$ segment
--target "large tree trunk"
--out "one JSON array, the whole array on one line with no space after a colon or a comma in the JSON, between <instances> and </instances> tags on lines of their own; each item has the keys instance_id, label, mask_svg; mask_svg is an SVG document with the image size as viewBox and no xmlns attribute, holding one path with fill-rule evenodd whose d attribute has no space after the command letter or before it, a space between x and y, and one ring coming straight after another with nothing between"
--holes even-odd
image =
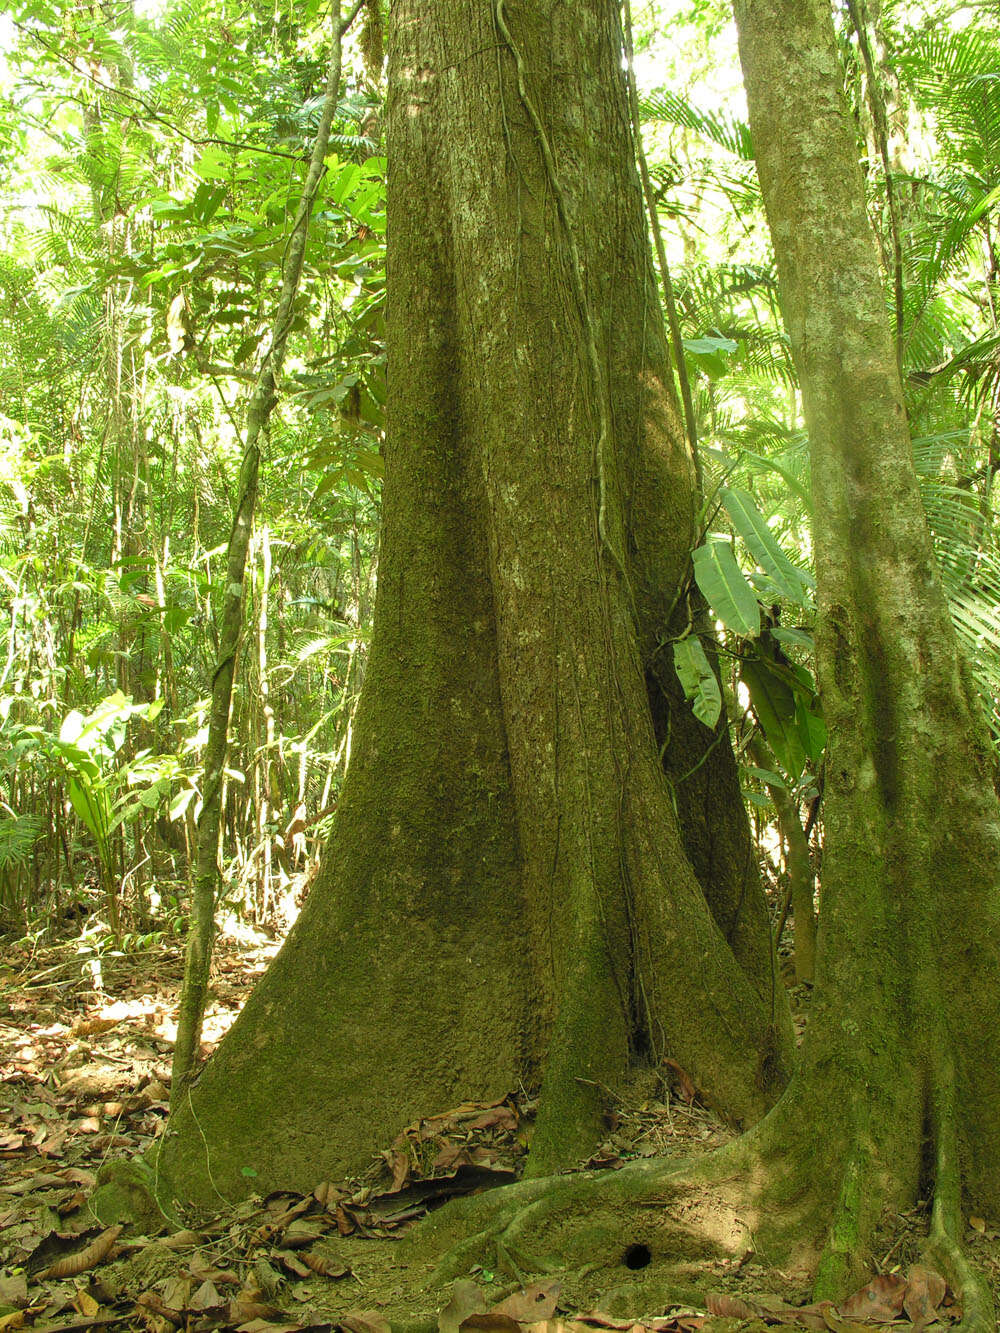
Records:
<instances>
[{"instance_id":1,"label":"large tree trunk","mask_svg":"<svg viewBox=\"0 0 1000 1333\"><path fill-rule=\"evenodd\" d=\"M994 790L995 763L957 649L921 508L882 282L867 218L853 132L843 103L830 0L739 0L736 6L754 140L811 441L819 615L818 672L830 740L825 779L823 891L816 992L800 1064L784 1097L764 1120L723 1152L681 1173L650 1163L606 1177L548 1182L544 1195L522 1185L497 1206L491 1229L521 1270L585 1267L607 1293L600 1308L635 1315L668 1297L680 1256L751 1250L784 1271L813 1275L818 1295L840 1296L865 1275L878 1225L922 1196L934 1198L927 1248L964 1303L963 1329L983 1333L995 1327L988 1296L960 1255L962 1197L988 1215L1000 1207L1000 814ZM427 1241L482 1232L485 1202L440 1217ZM642 1281L611 1291L622 1263L622 1232L651 1253ZM469 1245L454 1256L469 1264Z\"/></svg>"},{"instance_id":2,"label":"large tree trunk","mask_svg":"<svg viewBox=\"0 0 1000 1333\"><path fill-rule=\"evenodd\" d=\"M601 1088L619 1084L631 1064L673 1057L734 1122L755 1121L780 1092L789 1069L790 1029L730 750L694 720L660 661L686 568L695 508L693 470L678 424L632 154L617 8L611 0L495 6L491 0L394 0L389 105L389 395L382 549L374 639L338 823L317 885L283 950L171 1122L158 1169L173 1193L206 1201L253 1187L302 1186L357 1170L412 1117L535 1084L542 1094L528 1170L548 1172L587 1156L600 1134ZM669 713L674 731L664 774L654 729ZM712 746L704 774L685 780Z\"/></svg>"}]
</instances>

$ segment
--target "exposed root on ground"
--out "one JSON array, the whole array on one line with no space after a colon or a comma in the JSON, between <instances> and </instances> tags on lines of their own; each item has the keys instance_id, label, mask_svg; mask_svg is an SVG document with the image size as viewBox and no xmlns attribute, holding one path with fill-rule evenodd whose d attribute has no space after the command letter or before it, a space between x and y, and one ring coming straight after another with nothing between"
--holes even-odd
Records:
<instances>
[{"instance_id":1,"label":"exposed root on ground","mask_svg":"<svg viewBox=\"0 0 1000 1333\"><path fill-rule=\"evenodd\" d=\"M839 1186L819 1160L811 1164L804 1155L777 1151L772 1128L766 1124L702 1160L680 1164L661 1161L633 1163L615 1173L583 1173L523 1182L500 1192L455 1202L425 1222L407 1243L429 1258L442 1253L432 1280L435 1287L466 1276L479 1265L524 1285L535 1276L560 1276L566 1304L624 1318L640 1318L679 1304L704 1305L705 1291L721 1285L745 1293L780 1290L792 1304L809 1299L840 1301L873 1275L875 1233L894 1203L894 1184L861 1138L844 1157ZM962 1312L961 1333L991 1333L995 1327L991 1291L962 1254L957 1168L946 1139L940 1136L930 1230L923 1246L925 1263L945 1277Z\"/></svg>"}]
</instances>

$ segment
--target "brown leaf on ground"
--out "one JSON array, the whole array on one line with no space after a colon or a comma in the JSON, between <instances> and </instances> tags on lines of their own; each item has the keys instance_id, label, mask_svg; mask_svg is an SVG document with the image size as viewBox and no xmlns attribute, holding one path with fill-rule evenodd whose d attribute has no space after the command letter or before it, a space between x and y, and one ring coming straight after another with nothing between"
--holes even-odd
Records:
<instances>
[{"instance_id":1,"label":"brown leaf on ground","mask_svg":"<svg viewBox=\"0 0 1000 1333\"><path fill-rule=\"evenodd\" d=\"M488 1299L482 1289L472 1280L458 1280L453 1285L450 1299L438 1314L438 1325L439 1333L457 1333L464 1319L475 1312L484 1310L489 1304Z\"/></svg>"},{"instance_id":2,"label":"brown leaf on ground","mask_svg":"<svg viewBox=\"0 0 1000 1333\"><path fill-rule=\"evenodd\" d=\"M331 1211L344 1196L343 1191L330 1181L323 1181L313 1190L313 1198L323 1207Z\"/></svg>"},{"instance_id":3,"label":"brown leaf on ground","mask_svg":"<svg viewBox=\"0 0 1000 1333\"><path fill-rule=\"evenodd\" d=\"M523 1333L587 1333L588 1328L593 1326L585 1324L579 1320L550 1319L522 1325ZM633 1327L623 1322L623 1329Z\"/></svg>"},{"instance_id":4,"label":"brown leaf on ground","mask_svg":"<svg viewBox=\"0 0 1000 1333\"><path fill-rule=\"evenodd\" d=\"M758 1310L746 1300L723 1293L709 1293L706 1298L706 1307L710 1316L742 1319L752 1319L758 1317Z\"/></svg>"},{"instance_id":5,"label":"brown leaf on ground","mask_svg":"<svg viewBox=\"0 0 1000 1333\"><path fill-rule=\"evenodd\" d=\"M518 1292L512 1294L491 1308L491 1313L506 1315L520 1323L526 1324L549 1321L553 1317L561 1290L561 1283L555 1280L535 1282Z\"/></svg>"},{"instance_id":6,"label":"brown leaf on ground","mask_svg":"<svg viewBox=\"0 0 1000 1333\"><path fill-rule=\"evenodd\" d=\"M349 1267L332 1259L306 1251L297 1256L314 1274L334 1279L350 1276L352 1271Z\"/></svg>"},{"instance_id":7,"label":"brown leaf on ground","mask_svg":"<svg viewBox=\"0 0 1000 1333\"><path fill-rule=\"evenodd\" d=\"M405 1184L409 1177L411 1165L409 1155L403 1148L394 1148L383 1153L392 1177L392 1190L397 1191Z\"/></svg>"},{"instance_id":8,"label":"brown leaf on ground","mask_svg":"<svg viewBox=\"0 0 1000 1333\"><path fill-rule=\"evenodd\" d=\"M518 1125L518 1118L516 1112L508 1105L504 1103L489 1109L469 1123L466 1128L471 1131L497 1127L514 1130Z\"/></svg>"},{"instance_id":9,"label":"brown leaf on ground","mask_svg":"<svg viewBox=\"0 0 1000 1333\"><path fill-rule=\"evenodd\" d=\"M85 1288L76 1292L71 1303L78 1313L88 1318L97 1316L101 1308L100 1304Z\"/></svg>"},{"instance_id":10,"label":"brown leaf on ground","mask_svg":"<svg viewBox=\"0 0 1000 1333\"><path fill-rule=\"evenodd\" d=\"M118 1237L124 1228L118 1225L107 1229L90 1244L81 1251L66 1256L44 1269L37 1275L38 1280L55 1279L74 1277L89 1270L105 1260L111 1252Z\"/></svg>"},{"instance_id":11,"label":"brown leaf on ground","mask_svg":"<svg viewBox=\"0 0 1000 1333\"><path fill-rule=\"evenodd\" d=\"M507 1315L493 1312L481 1312L471 1314L459 1324L460 1333L521 1333L521 1327L518 1321Z\"/></svg>"},{"instance_id":12,"label":"brown leaf on ground","mask_svg":"<svg viewBox=\"0 0 1000 1333\"><path fill-rule=\"evenodd\" d=\"M191 1257L188 1266L188 1271L194 1279L200 1282L209 1280L218 1285L240 1285L240 1279L234 1272L220 1269L202 1254L196 1254Z\"/></svg>"},{"instance_id":13,"label":"brown leaf on ground","mask_svg":"<svg viewBox=\"0 0 1000 1333\"><path fill-rule=\"evenodd\" d=\"M248 1287L239 1292L226 1306L226 1322L241 1326L256 1320L272 1321L284 1318L284 1312L266 1300L262 1292L253 1287Z\"/></svg>"},{"instance_id":14,"label":"brown leaf on ground","mask_svg":"<svg viewBox=\"0 0 1000 1333\"><path fill-rule=\"evenodd\" d=\"M283 1249L294 1249L305 1248L312 1244L322 1236L326 1229L323 1222L320 1218L296 1218L285 1230L282 1242Z\"/></svg>"},{"instance_id":15,"label":"brown leaf on ground","mask_svg":"<svg viewBox=\"0 0 1000 1333\"><path fill-rule=\"evenodd\" d=\"M179 1312L168 1307L160 1295L154 1290L150 1289L142 1293L136 1300L136 1308L141 1313L146 1312L151 1317L150 1321L151 1327L155 1320L161 1325L169 1324L172 1328L183 1322L183 1317Z\"/></svg>"},{"instance_id":16,"label":"brown leaf on ground","mask_svg":"<svg viewBox=\"0 0 1000 1333\"><path fill-rule=\"evenodd\" d=\"M287 1271L298 1277L303 1278L310 1276L311 1271L307 1264L291 1250L274 1251L274 1258L278 1260Z\"/></svg>"},{"instance_id":17,"label":"brown leaf on ground","mask_svg":"<svg viewBox=\"0 0 1000 1333\"><path fill-rule=\"evenodd\" d=\"M294 1322L273 1322L263 1318L255 1318L238 1326L240 1333L299 1333L303 1326Z\"/></svg>"},{"instance_id":18,"label":"brown leaf on ground","mask_svg":"<svg viewBox=\"0 0 1000 1333\"><path fill-rule=\"evenodd\" d=\"M832 1301L828 1300L796 1308L794 1312L794 1322L800 1325L812 1333L825 1333L830 1327L828 1317L835 1317L835 1308ZM788 1322L793 1322L791 1316Z\"/></svg>"},{"instance_id":19,"label":"brown leaf on ground","mask_svg":"<svg viewBox=\"0 0 1000 1333\"><path fill-rule=\"evenodd\" d=\"M33 1333L86 1333L86 1330L118 1324L127 1324L131 1318L131 1315L116 1314L97 1318L89 1318L63 1323L33 1326Z\"/></svg>"},{"instance_id":20,"label":"brown leaf on ground","mask_svg":"<svg viewBox=\"0 0 1000 1333\"><path fill-rule=\"evenodd\" d=\"M451 1171L462 1165L471 1165L472 1161L468 1152L464 1147L451 1143L447 1143L431 1162L431 1171Z\"/></svg>"},{"instance_id":21,"label":"brown leaf on ground","mask_svg":"<svg viewBox=\"0 0 1000 1333\"><path fill-rule=\"evenodd\" d=\"M174 1277L167 1280L162 1290L163 1304L166 1309L179 1315L188 1308L192 1285L190 1277Z\"/></svg>"},{"instance_id":22,"label":"brown leaf on ground","mask_svg":"<svg viewBox=\"0 0 1000 1333\"><path fill-rule=\"evenodd\" d=\"M907 1286L906 1280L898 1274L885 1274L876 1277L837 1306L836 1313L843 1318L865 1321L871 1323L890 1323L902 1313Z\"/></svg>"},{"instance_id":23,"label":"brown leaf on ground","mask_svg":"<svg viewBox=\"0 0 1000 1333\"><path fill-rule=\"evenodd\" d=\"M197 1312L220 1311L225 1303L214 1283L209 1280L204 1280L190 1299L190 1309Z\"/></svg>"},{"instance_id":24,"label":"brown leaf on ground","mask_svg":"<svg viewBox=\"0 0 1000 1333\"><path fill-rule=\"evenodd\" d=\"M340 1318L338 1322L340 1327L348 1333L391 1333L390 1325L386 1319L376 1312L366 1311L354 1311Z\"/></svg>"},{"instance_id":25,"label":"brown leaf on ground","mask_svg":"<svg viewBox=\"0 0 1000 1333\"><path fill-rule=\"evenodd\" d=\"M938 1273L922 1265L914 1264L909 1269L907 1275L907 1285L902 1308L917 1328L922 1328L936 1319L947 1290L945 1279Z\"/></svg>"},{"instance_id":26,"label":"brown leaf on ground","mask_svg":"<svg viewBox=\"0 0 1000 1333\"><path fill-rule=\"evenodd\" d=\"M76 1190L66 1196L56 1205L55 1210L60 1217L64 1217L82 1207L86 1203L87 1195L84 1190Z\"/></svg>"},{"instance_id":27,"label":"brown leaf on ground","mask_svg":"<svg viewBox=\"0 0 1000 1333\"><path fill-rule=\"evenodd\" d=\"M29 1304L29 1299L27 1285L27 1276L24 1272L0 1278L0 1304L23 1308Z\"/></svg>"},{"instance_id":28,"label":"brown leaf on ground","mask_svg":"<svg viewBox=\"0 0 1000 1333\"><path fill-rule=\"evenodd\" d=\"M691 1078L681 1065L669 1058L664 1057L661 1062L672 1074L678 1090L685 1102L689 1105L693 1103L697 1095L697 1090Z\"/></svg>"},{"instance_id":29,"label":"brown leaf on ground","mask_svg":"<svg viewBox=\"0 0 1000 1333\"><path fill-rule=\"evenodd\" d=\"M81 1037L100 1035L117 1027L122 1020L118 1018L95 1018L91 1019L79 1019L72 1024L71 1031L74 1036Z\"/></svg>"},{"instance_id":30,"label":"brown leaf on ground","mask_svg":"<svg viewBox=\"0 0 1000 1333\"><path fill-rule=\"evenodd\" d=\"M184 1229L167 1235L159 1239L156 1243L161 1247L172 1250L178 1250L201 1245L204 1241L203 1235L196 1231Z\"/></svg>"}]
</instances>

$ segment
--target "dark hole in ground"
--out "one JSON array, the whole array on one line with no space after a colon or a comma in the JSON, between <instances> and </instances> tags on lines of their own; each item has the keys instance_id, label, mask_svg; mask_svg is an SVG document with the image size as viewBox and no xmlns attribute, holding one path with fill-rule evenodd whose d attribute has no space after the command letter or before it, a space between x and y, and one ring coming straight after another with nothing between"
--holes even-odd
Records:
<instances>
[{"instance_id":1,"label":"dark hole in ground","mask_svg":"<svg viewBox=\"0 0 1000 1333\"><path fill-rule=\"evenodd\" d=\"M623 1254L623 1261L626 1267L631 1270L637 1270L646 1267L651 1261L651 1253L647 1245L640 1243L632 1243L627 1246Z\"/></svg>"}]
</instances>

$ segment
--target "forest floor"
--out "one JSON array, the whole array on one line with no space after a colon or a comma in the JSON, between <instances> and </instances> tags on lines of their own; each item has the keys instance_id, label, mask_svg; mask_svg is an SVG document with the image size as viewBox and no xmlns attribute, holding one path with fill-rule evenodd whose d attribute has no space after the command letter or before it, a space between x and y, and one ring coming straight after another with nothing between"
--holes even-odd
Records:
<instances>
[{"instance_id":1,"label":"forest floor","mask_svg":"<svg viewBox=\"0 0 1000 1333\"><path fill-rule=\"evenodd\" d=\"M698 1279L703 1301L650 1312L640 1325L602 1312L601 1290L563 1291L554 1279L522 1288L479 1266L442 1295L410 1270L400 1238L420 1217L449 1198L514 1180L530 1136L533 1105L521 1094L490 1105L468 1103L408 1126L361 1180L318 1183L311 1195L277 1194L240 1203L193 1230L181 1217L144 1228L101 1225L89 1204L104 1164L140 1158L162 1131L166 1120L174 1021L182 968L182 948L172 943L129 954L101 953L87 935L46 945L7 943L0 962L0 1332L137 1328L153 1333L211 1333L226 1328L248 1333L418 1333L587 1333L594 1329L689 1333L695 1330L828 1329L947 1327L959 1317L942 1282L918 1263L927 1218L921 1207L895 1219L867 1286L843 1305L811 1304L795 1278L767 1271L752 1251L703 1263ZM634 1158L701 1155L729 1140L727 1129L699 1103L683 1069L665 1066L609 1107L606 1140L585 1168L612 1171ZM219 942L202 1050L207 1055L231 1023L278 944L244 931ZM966 1239L970 1255L1000 1297L1000 1234L972 1216ZM632 1245L622 1255L625 1269L643 1266L642 1245Z\"/></svg>"}]
</instances>

